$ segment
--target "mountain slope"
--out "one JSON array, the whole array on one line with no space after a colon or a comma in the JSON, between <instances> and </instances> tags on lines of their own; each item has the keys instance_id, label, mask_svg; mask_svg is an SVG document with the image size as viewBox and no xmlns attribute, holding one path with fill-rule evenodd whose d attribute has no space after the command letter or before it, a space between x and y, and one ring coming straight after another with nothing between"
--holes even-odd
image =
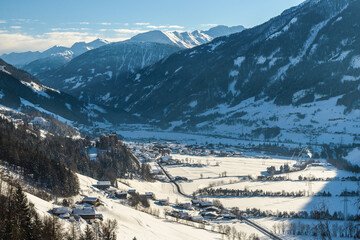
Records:
<instances>
[{"instance_id":1,"label":"mountain slope","mask_svg":"<svg viewBox=\"0 0 360 240\"><path fill-rule=\"evenodd\" d=\"M311 123L316 128L332 119L317 119L322 109L311 113L307 111L306 105L328 102L333 107L333 116L339 116L338 112L350 113L338 121L333 122L331 132L348 132L343 128L353 128L359 119L355 117L360 105L359 92L360 74L360 35L360 25L356 23L360 16L360 0L311 0L284 12L279 16L261 25L229 36L218 38L210 43L177 53L160 62L141 71L127 80L123 89L119 89L119 105L132 112L163 121L177 121L178 128L189 129L217 128L220 132L231 126L229 132L240 135L242 127L246 127L243 133L263 135L266 130L275 131L274 136L281 134L278 130L285 121L279 117L290 118L282 111L295 116L290 125L294 128L301 127L302 121L310 123L304 131L312 131ZM263 115L257 119L261 112L267 109L267 104L271 104L275 117L269 120L270 116ZM298 113L290 110L301 106ZM252 110L254 115L249 115ZM302 120L309 117L308 121ZM281 106L287 106L286 110Z\"/></svg>"},{"instance_id":2,"label":"mountain slope","mask_svg":"<svg viewBox=\"0 0 360 240\"><path fill-rule=\"evenodd\" d=\"M129 120L127 119L135 120L135 118L120 110L115 113L107 109L97 105L87 104L76 99L75 97L48 87L39 82L38 80L29 74L10 65L0 59L0 104L7 107L21 111L33 110L56 115L59 120L65 121L69 120L79 124L91 125L95 121L107 122L116 119Z\"/></svg>"},{"instance_id":3,"label":"mountain slope","mask_svg":"<svg viewBox=\"0 0 360 240\"><path fill-rule=\"evenodd\" d=\"M87 52L81 55L62 67L53 71L40 74L39 77L42 82L55 88L80 97L80 99L88 99L92 102L101 102L105 104L110 101L115 94L114 88L121 87L122 83L122 79L144 67L152 64L180 50L180 48L172 45L148 42L117 42ZM90 99L97 98L94 100Z\"/></svg>"}]
</instances>

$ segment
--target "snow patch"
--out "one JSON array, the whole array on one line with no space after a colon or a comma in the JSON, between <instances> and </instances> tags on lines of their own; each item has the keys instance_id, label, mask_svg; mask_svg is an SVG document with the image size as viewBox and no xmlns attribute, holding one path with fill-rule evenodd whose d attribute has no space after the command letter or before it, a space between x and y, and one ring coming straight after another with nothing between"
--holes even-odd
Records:
<instances>
[{"instance_id":1,"label":"snow patch","mask_svg":"<svg viewBox=\"0 0 360 240\"><path fill-rule=\"evenodd\" d=\"M231 91L234 96L237 92L235 89L235 86L237 81L235 80L231 82L228 87L228 90L230 93Z\"/></svg>"},{"instance_id":2,"label":"snow patch","mask_svg":"<svg viewBox=\"0 0 360 240\"><path fill-rule=\"evenodd\" d=\"M354 56L351 61L351 63L350 63L352 68L356 69L360 68L360 55L356 55L358 56Z\"/></svg>"},{"instance_id":3,"label":"snow patch","mask_svg":"<svg viewBox=\"0 0 360 240\"><path fill-rule=\"evenodd\" d=\"M6 70L5 67L6 66L0 66L0 71L4 72L10 75L12 74Z\"/></svg>"},{"instance_id":4,"label":"snow patch","mask_svg":"<svg viewBox=\"0 0 360 240\"><path fill-rule=\"evenodd\" d=\"M65 103L65 105L71 112L72 109L70 104L69 103Z\"/></svg>"},{"instance_id":5,"label":"snow patch","mask_svg":"<svg viewBox=\"0 0 360 240\"><path fill-rule=\"evenodd\" d=\"M263 56L259 56L261 57L258 57L257 62L258 65L264 64L266 61L268 59Z\"/></svg>"},{"instance_id":6,"label":"snow patch","mask_svg":"<svg viewBox=\"0 0 360 240\"><path fill-rule=\"evenodd\" d=\"M196 107L198 103L197 100L195 100L191 102L190 101L189 106L192 108Z\"/></svg>"},{"instance_id":7,"label":"snow patch","mask_svg":"<svg viewBox=\"0 0 360 240\"><path fill-rule=\"evenodd\" d=\"M70 78L68 78L63 81L66 83L74 83L74 81L76 78L76 76Z\"/></svg>"},{"instance_id":8,"label":"snow patch","mask_svg":"<svg viewBox=\"0 0 360 240\"><path fill-rule=\"evenodd\" d=\"M104 73L104 75L108 75L108 80L110 80L111 79L113 75L112 71L108 71Z\"/></svg>"},{"instance_id":9,"label":"snow patch","mask_svg":"<svg viewBox=\"0 0 360 240\"><path fill-rule=\"evenodd\" d=\"M184 67L181 66L175 70L174 73L176 73L182 69Z\"/></svg>"},{"instance_id":10,"label":"snow patch","mask_svg":"<svg viewBox=\"0 0 360 240\"><path fill-rule=\"evenodd\" d=\"M208 45L211 47L211 51L213 51L219 46L225 42L223 41L218 41L218 42L210 44Z\"/></svg>"},{"instance_id":11,"label":"snow patch","mask_svg":"<svg viewBox=\"0 0 360 240\"><path fill-rule=\"evenodd\" d=\"M21 83L32 89L33 92L37 93L37 94L50 99L50 96L46 93L45 92L46 88L39 85L33 82L28 83L30 82L21 81Z\"/></svg>"},{"instance_id":12,"label":"snow patch","mask_svg":"<svg viewBox=\"0 0 360 240\"><path fill-rule=\"evenodd\" d=\"M239 56L241 57L237 57L234 61L234 66L236 66L240 68L245 59L245 57L243 56Z\"/></svg>"},{"instance_id":13,"label":"snow patch","mask_svg":"<svg viewBox=\"0 0 360 240\"><path fill-rule=\"evenodd\" d=\"M298 18L297 20L297 17L294 17L289 23L282 28L282 30L280 30L280 31L273 34L268 37L268 39L272 39L277 37L286 32L290 29L291 25L292 25L297 22Z\"/></svg>"},{"instance_id":14,"label":"snow patch","mask_svg":"<svg viewBox=\"0 0 360 240\"><path fill-rule=\"evenodd\" d=\"M233 70L229 72L229 77L235 77L239 75L239 71L235 70Z\"/></svg>"},{"instance_id":15,"label":"snow patch","mask_svg":"<svg viewBox=\"0 0 360 240\"><path fill-rule=\"evenodd\" d=\"M108 93L102 96L102 100L106 102L110 100L111 98L110 97L110 93Z\"/></svg>"},{"instance_id":16,"label":"snow patch","mask_svg":"<svg viewBox=\"0 0 360 240\"><path fill-rule=\"evenodd\" d=\"M125 102L127 102L129 100L132 95L132 93L130 93L127 97L126 95Z\"/></svg>"},{"instance_id":17,"label":"snow patch","mask_svg":"<svg viewBox=\"0 0 360 240\"><path fill-rule=\"evenodd\" d=\"M360 165L360 149L358 148L356 148L354 149L350 152L349 151L348 155L344 158L352 164L355 165Z\"/></svg>"},{"instance_id":18,"label":"snow patch","mask_svg":"<svg viewBox=\"0 0 360 240\"><path fill-rule=\"evenodd\" d=\"M344 51L339 54L339 55L334 58L331 59L331 61L343 61L348 55L351 51L352 50L347 50L349 51Z\"/></svg>"},{"instance_id":19,"label":"snow patch","mask_svg":"<svg viewBox=\"0 0 360 240\"><path fill-rule=\"evenodd\" d=\"M360 76L355 77L355 76L344 75L341 80L342 84L343 83L347 81L355 81L360 80Z\"/></svg>"},{"instance_id":20,"label":"snow patch","mask_svg":"<svg viewBox=\"0 0 360 240\"><path fill-rule=\"evenodd\" d=\"M137 73L135 79L135 81L139 80L141 76L141 74Z\"/></svg>"},{"instance_id":21,"label":"snow patch","mask_svg":"<svg viewBox=\"0 0 360 240\"><path fill-rule=\"evenodd\" d=\"M299 91L294 93L292 98L292 102L294 103L306 96L306 95L308 92L308 90L301 90Z\"/></svg>"}]
</instances>

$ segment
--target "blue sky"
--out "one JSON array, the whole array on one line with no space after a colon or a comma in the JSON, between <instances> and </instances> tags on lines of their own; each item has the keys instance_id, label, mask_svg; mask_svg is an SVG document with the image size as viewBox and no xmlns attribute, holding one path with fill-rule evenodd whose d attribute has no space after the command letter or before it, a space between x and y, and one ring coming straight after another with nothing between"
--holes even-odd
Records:
<instances>
[{"instance_id":1,"label":"blue sky","mask_svg":"<svg viewBox=\"0 0 360 240\"><path fill-rule=\"evenodd\" d=\"M185 0L179 1L169 0L71 0L54 1L50 0L11 0L0 8L0 54L15 51L44 50L54 45L70 46L77 41L90 41L98 38L102 38L112 41L119 41L127 39L138 33L156 29L167 31L191 31L197 29L206 30L211 27L220 24L229 26L242 25L250 27L260 24L275 16L279 15L283 10L299 4L305 0L198 0Z\"/></svg>"}]
</instances>

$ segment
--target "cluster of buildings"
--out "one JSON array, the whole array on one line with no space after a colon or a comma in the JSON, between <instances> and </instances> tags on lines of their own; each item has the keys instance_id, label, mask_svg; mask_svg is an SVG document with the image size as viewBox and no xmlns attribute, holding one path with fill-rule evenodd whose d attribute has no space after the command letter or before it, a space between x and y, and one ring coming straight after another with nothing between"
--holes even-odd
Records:
<instances>
[{"instance_id":1,"label":"cluster of buildings","mask_svg":"<svg viewBox=\"0 0 360 240\"><path fill-rule=\"evenodd\" d=\"M87 221L91 222L91 221L96 219L103 220L103 218L102 214L97 214L96 211L96 207L102 204L98 197L84 197L81 201L74 206L70 207L62 207L52 208L51 213L61 218L66 219L75 218L73 219L78 220L81 218Z\"/></svg>"},{"instance_id":2,"label":"cluster of buildings","mask_svg":"<svg viewBox=\"0 0 360 240\"><path fill-rule=\"evenodd\" d=\"M210 220L214 220L218 219L227 220L235 219L237 217L228 211L228 210L217 207L211 202L197 199L192 199L190 203L178 203L173 206L174 210L167 212L167 215L173 217L200 223L205 223ZM164 200L159 200L159 204L164 205L169 204ZM194 210L198 214L196 215L194 214Z\"/></svg>"}]
</instances>

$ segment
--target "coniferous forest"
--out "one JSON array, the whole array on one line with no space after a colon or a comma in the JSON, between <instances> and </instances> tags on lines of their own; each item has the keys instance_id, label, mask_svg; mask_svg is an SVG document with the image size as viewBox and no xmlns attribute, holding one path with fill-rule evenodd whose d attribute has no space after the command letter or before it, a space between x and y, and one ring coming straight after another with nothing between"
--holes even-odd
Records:
<instances>
[{"instance_id":1,"label":"coniferous forest","mask_svg":"<svg viewBox=\"0 0 360 240\"><path fill-rule=\"evenodd\" d=\"M135 171L136 167L134 166L132 157L125 146L116 140L116 142L109 144L106 137L100 138L99 146L101 150L97 160L90 160L86 150L91 146L89 137L82 139L74 139L54 134L48 134L45 138L41 138L39 129L31 129L26 124L15 127L12 123L5 119L0 119L0 161L11 169L19 173L27 181L31 184L42 188L55 195L67 197L77 194L79 189L79 184L75 172L77 172L98 179L114 181L116 177L121 177L127 172Z\"/></svg>"}]
</instances>

